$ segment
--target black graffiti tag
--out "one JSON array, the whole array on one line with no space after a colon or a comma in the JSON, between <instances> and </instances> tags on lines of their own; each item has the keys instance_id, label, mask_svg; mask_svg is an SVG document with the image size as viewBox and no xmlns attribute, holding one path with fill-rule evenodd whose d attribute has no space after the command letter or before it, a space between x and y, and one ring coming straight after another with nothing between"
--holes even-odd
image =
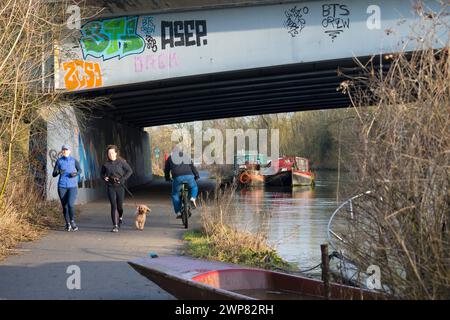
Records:
<instances>
[{"instance_id":1,"label":"black graffiti tag","mask_svg":"<svg viewBox=\"0 0 450 320\"><path fill-rule=\"evenodd\" d=\"M288 33L293 37L294 37L300 33L304 28L306 24L306 22L303 15L307 15L309 13L309 9L308 7L298 8L296 6L286 11L285 12L286 19L283 24L286 29L288 29Z\"/></svg>"},{"instance_id":2,"label":"black graffiti tag","mask_svg":"<svg viewBox=\"0 0 450 320\"><path fill-rule=\"evenodd\" d=\"M204 46L208 44L207 37L207 25L206 20L187 20L185 21L161 21L161 49L165 50L167 46L174 47L185 46L187 47L196 45L197 46Z\"/></svg>"},{"instance_id":3,"label":"black graffiti tag","mask_svg":"<svg viewBox=\"0 0 450 320\"><path fill-rule=\"evenodd\" d=\"M346 5L336 4L323 4L322 7L322 17L323 15L322 25L325 30L325 33L329 35L333 41L346 29L350 29L350 19L348 16L350 15L350 11Z\"/></svg>"},{"instance_id":4,"label":"black graffiti tag","mask_svg":"<svg viewBox=\"0 0 450 320\"><path fill-rule=\"evenodd\" d=\"M50 149L49 152L49 157L51 161L52 165L52 167L54 167L60 155L60 152L57 151L53 149Z\"/></svg>"},{"instance_id":5,"label":"black graffiti tag","mask_svg":"<svg viewBox=\"0 0 450 320\"><path fill-rule=\"evenodd\" d=\"M158 49L156 40L150 35L147 35L145 39L147 43L147 49L151 49L153 51L151 52L156 52Z\"/></svg>"}]
</instances>

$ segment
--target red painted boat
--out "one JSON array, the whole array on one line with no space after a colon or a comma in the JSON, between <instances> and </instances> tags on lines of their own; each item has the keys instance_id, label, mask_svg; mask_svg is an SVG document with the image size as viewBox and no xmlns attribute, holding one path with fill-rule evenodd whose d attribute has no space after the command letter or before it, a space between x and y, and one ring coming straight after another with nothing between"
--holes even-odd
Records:
<instances>
[{"instance_id":1,"label":"red painted boat","mask_svg":"<svg viewBox=\"0 0 450 320\"><path fill-rule=\"evenodd\" d=\"M295 166L292 170L292 185L295 186L314 186L315 184L315 177L313 173L312 173L310 169L309 160L305 158L297 157L295 157Z\"/></svg>"},{"instance_id":2,"label":"red painted boat","mask_svg":"<svg viewBox=\"0 0 450 320\"><path fill-rule=\"evenodd\" d=\"M143 258L128 262L135 270L178 299L224 299L247 300L261 299L282 300L312 300L324 298L323 282L295 275L254 268L247 268L237 265L178 256L166 256L155 258ZM330 288L331 299L348 299L355 300L380 298L380 296L373 292L343 285L331 283Z\"/></svg>"},{"instance_id":3,"label":"red painted boat","mask_svg":"<svg viewBox=\"0 0 450 320\"><path fill-rule=\"evenodd\" d=\"M266 170L266 174L264 180L266 185L271 186L314 186L314 176L309 167L309 160L305 158L297 157L282 157L277 160L272 162L271 162L268 168L273 167L272 173L270 170Z\"/></svg>"}]
</instances>

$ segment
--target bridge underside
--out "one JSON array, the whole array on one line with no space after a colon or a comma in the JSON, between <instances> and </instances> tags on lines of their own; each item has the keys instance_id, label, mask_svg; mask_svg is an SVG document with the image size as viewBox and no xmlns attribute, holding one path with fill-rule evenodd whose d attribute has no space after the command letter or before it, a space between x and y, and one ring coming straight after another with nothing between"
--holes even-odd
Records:
<instances>
[{"instance_id":1,"label":"bridge underside","mask_svg":"<svg viewBox=\"0 0 450 320\"><path fill-rule=\"evenodd\" d=\"M351 77L365 74L357 65L354 59L340 59L311 63L297 64L187 77L134 84L72 94L89 98L101 96L109 97L111 105L98 111L103 115L119 122L138 127L144 127L201 120L286 112L348 107L350 103L348 96L337 90L340 84ZM358 57L360 61L366 63L370 61L375 70L388 69L389 61L381 57Z\"/></svg>"}]
</instances>

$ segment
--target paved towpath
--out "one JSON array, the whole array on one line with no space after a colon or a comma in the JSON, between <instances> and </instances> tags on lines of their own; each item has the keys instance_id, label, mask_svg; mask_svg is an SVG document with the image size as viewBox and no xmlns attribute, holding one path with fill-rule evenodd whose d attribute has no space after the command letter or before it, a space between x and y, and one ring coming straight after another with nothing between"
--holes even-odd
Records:
<instances>
[{"instance_id":1,"label":"paved towpath","mask_svg":"<svg viewBox=\"0 0 450 320\"><path fill-rule=\"evenodd\" d=\"M76 232L65 232L61 230L53 230L43 238L37 241L21 244L17 249L20 254L11 256L0 262L0 299L174 299L173 297L134 271L126 262L131 259L146 256L150 252L155 252L159 255L177 254L183 245L182 236L185 231L180 219L175 219L170 200L170 183L154 182L134 191L135 201L149 205L153 212L148 216L145 231L135 231L133 214L135 210L134 201L128 197L125 202L124 224L119 233L112 233L108 201L104 200L89 203L79 207L81 211L77 220L80 230ZM80 279L81 289L69 290L66 283L69 276L67 270L73 264L80 268L81 275ZM199 224L199 212L194 212L191 220L190 229ZM199 184L200 190L208 190L214 186L207 181Z\"/></svg>"}]
</instances>

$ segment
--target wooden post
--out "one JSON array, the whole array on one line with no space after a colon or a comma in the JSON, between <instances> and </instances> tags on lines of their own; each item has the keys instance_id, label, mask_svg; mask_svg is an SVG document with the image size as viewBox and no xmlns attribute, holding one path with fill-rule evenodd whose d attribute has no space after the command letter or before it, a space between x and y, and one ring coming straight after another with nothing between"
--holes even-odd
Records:
<instances>
[{"instance_id":1,"label":"wooden post","mask_svg":"<svg viewBox=\"0 0 450 320\"><path fill-rule=\"evenodd\" d=\"M324 289L324 296L326 299L330 299L330 294L329 273L329 267L328 248L328 244L322 244L321 247L321 251L322 271L322 278Z\"/></svg>"}]
</instances>

